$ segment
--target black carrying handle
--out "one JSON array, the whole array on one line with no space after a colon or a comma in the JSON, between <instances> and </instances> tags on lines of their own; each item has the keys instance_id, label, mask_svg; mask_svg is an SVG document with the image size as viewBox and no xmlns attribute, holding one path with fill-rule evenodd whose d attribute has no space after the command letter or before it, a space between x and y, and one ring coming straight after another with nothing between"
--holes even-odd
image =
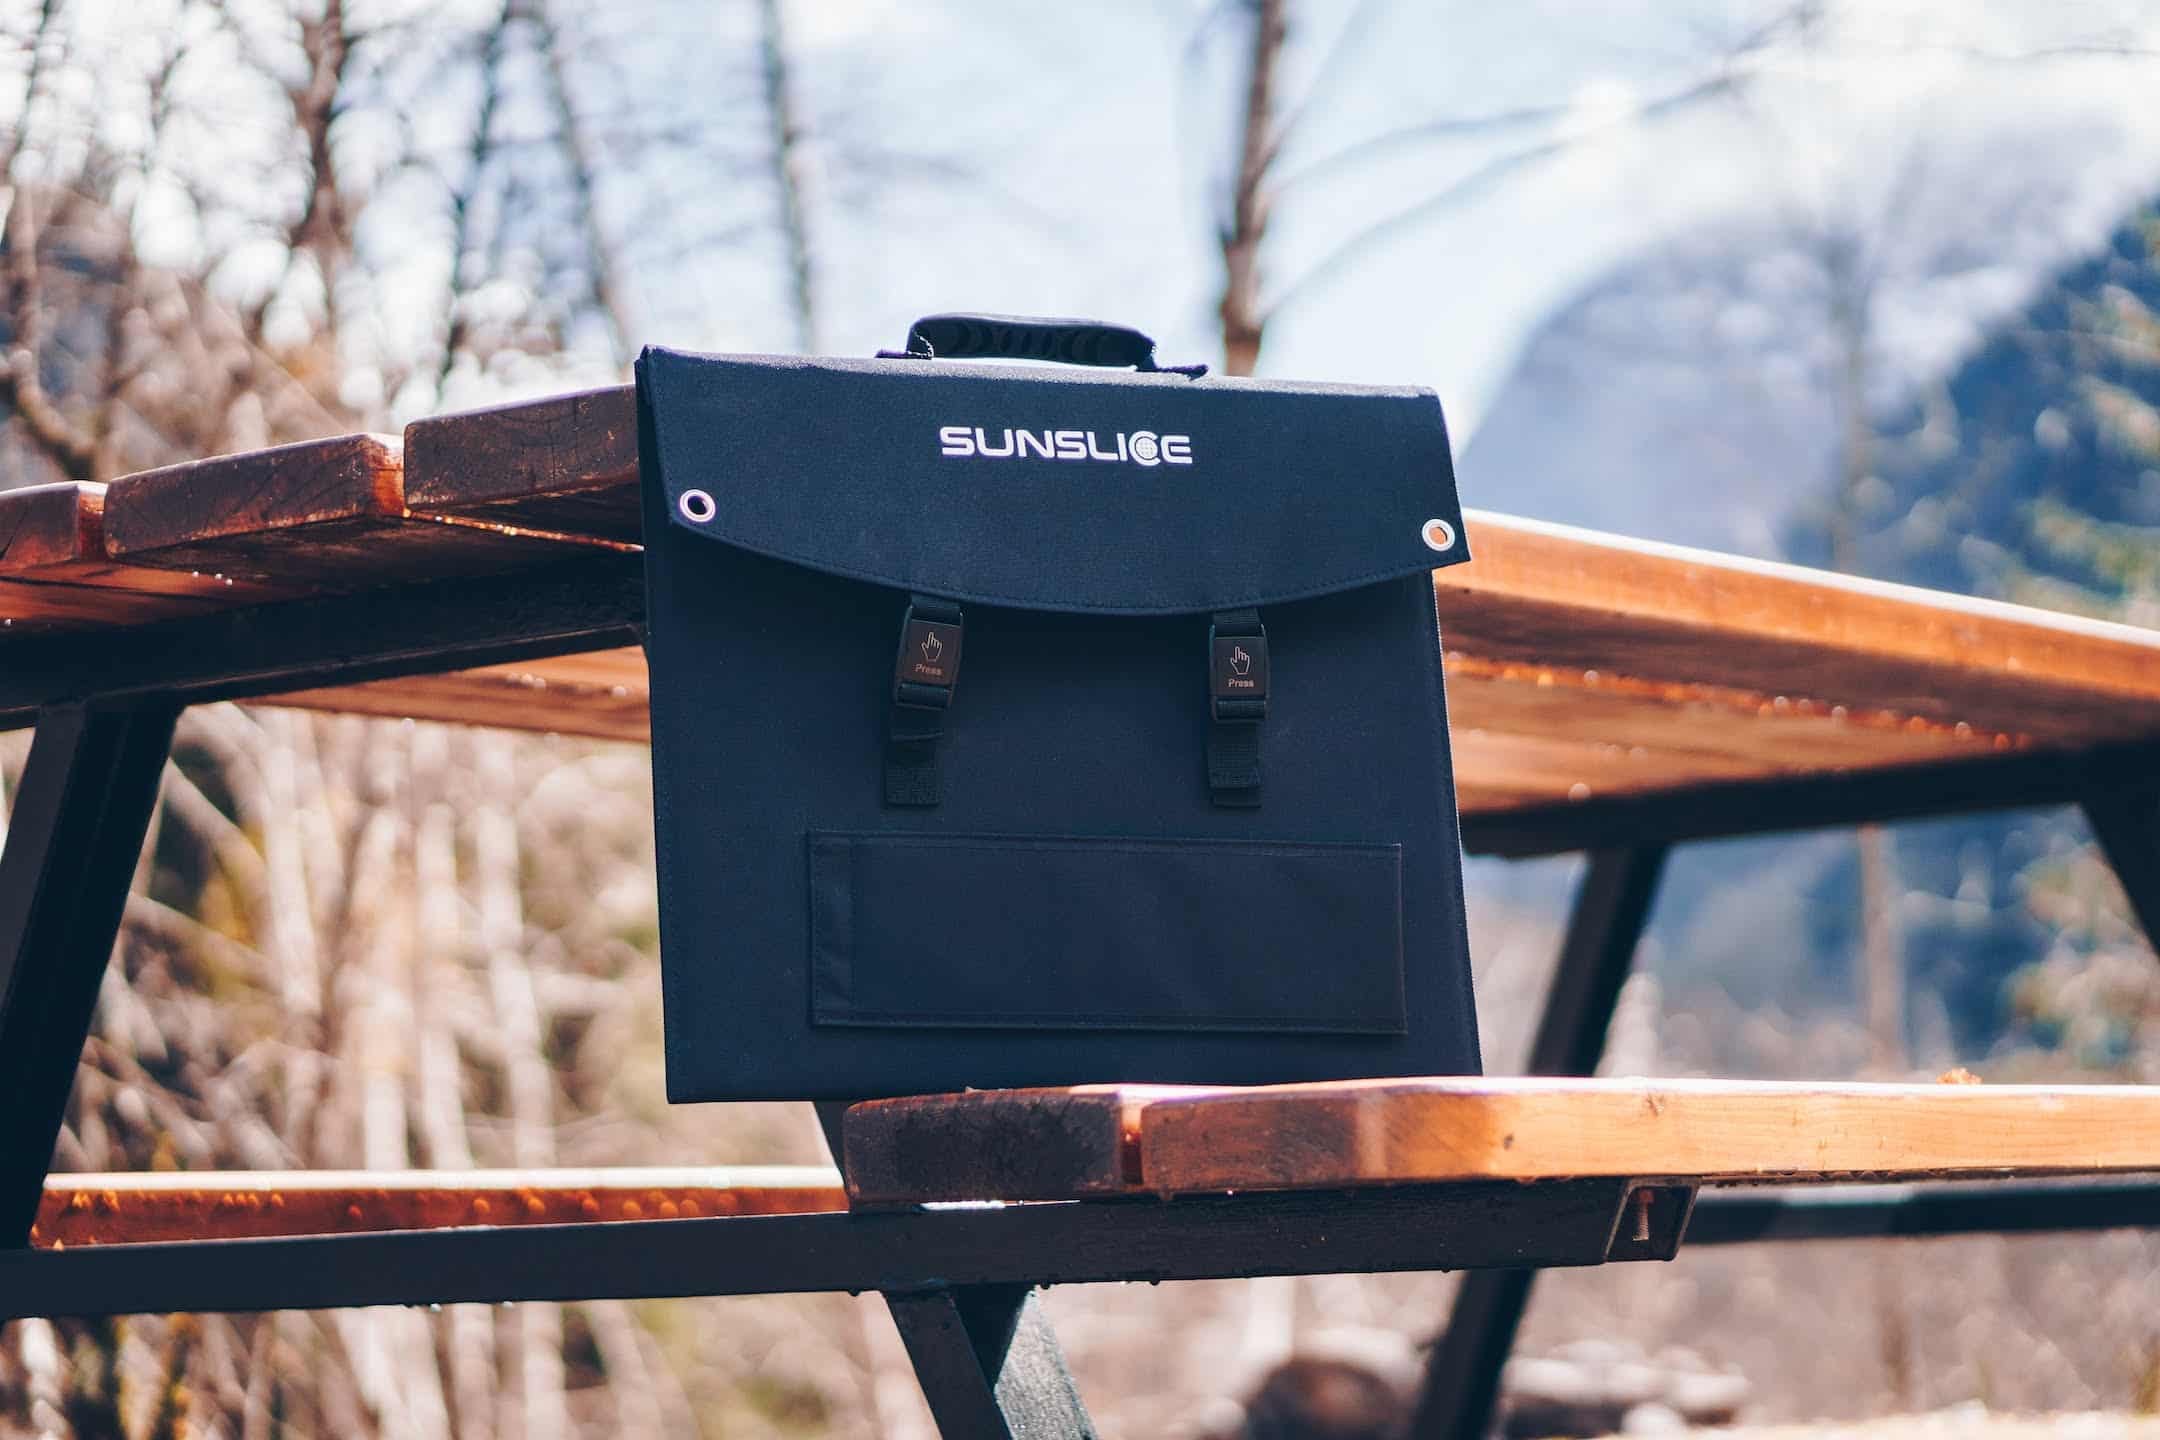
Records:
<instances>
[{"instance_id":1,"label":"black carrying handle","mask_svg":"<svg viewBox=\"0 0 2160 1440\"><path fill-rule=\"evenodd\" d=\"M880 351L880 357L921 359L989 357L1035 360L1104 367L1131 367L1143 372L1172 372L1196 377L1205 373L1206 365L1160 366L1155 359L1155 340L1134 328L1101 321L959 312L922 316L910 327L904 352Z\"/></svg>"}]
</instances>

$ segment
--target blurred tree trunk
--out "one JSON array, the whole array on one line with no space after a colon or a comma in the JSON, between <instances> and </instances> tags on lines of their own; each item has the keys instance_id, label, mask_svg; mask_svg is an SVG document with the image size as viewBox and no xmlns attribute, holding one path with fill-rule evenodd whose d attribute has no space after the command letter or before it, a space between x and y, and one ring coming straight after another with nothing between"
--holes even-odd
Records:
<instances>
[{"instance_id":1,"label":"blurred tree trunk","mask_svg":"<svg viewBox=\"0 0 2160 1440\"><path fill-rule=\"evenodd\" d=\"M1249 0L1253 12L1251 40L1244 73L1243 100L1227 219L1219 234L1224 266L1224 287L1219 306L1225 373L1240 376L1253 375L1264 336L1260 261L1271 209L1270 171L1277 155L1276 94L1282 52L1287 36L1287 0Z\"/></svg>"},{"instance_id":2,"label":"blurred tree trunk","mask_svg":"<svg viewBox=\"0 0 2160 1440\"><path fill-rule=\"evenodd\" d=\"M1874 284L1859 237L1838 230L1825 235L1819 248L1827 290L1829 328L1835 348L1834 398L1839 424L1837 499L1832 521L1832 565L1841 572L1861 573L1859 538L1875 482L1876 435L1868 408L1872 361ZM1906 1069L1906 983L1897 915L1899 887L1889 834L1879 825L1860 826L1855 839L1861 903L1860 979L1873 1068L1886 1076Z\"/></svg>"},{"instance_id":3,"label":"blurred tree trunk","mask_svg":"<svg viewBox=\"0 0 2160 1440\"><path fill-rule=\"evenodd\" d=\"M1839 426L1837 490L1832 520L1832 565L1846 574L1862 571L1859 543L1875 479L1876 435L1868 409L1872 359L1874 286L1861 236L1834 226L1822 236L1819 248L1828 305L1828 326L1834 345L1834 397ZM1906 984L1897 916L1899 887L1889 833L1881 825L1862 825L1855 836L1860 899L1860 974L1864 1020L1870 1044L1870 1068L1879 1078L1900 1075L1906 1068L1905 1007ZM1871 1272L1878 1352L1893 1410L1908 1409L1914 1401L1914 1336L1908 1292L1912 1277L1909 1255L1890 1253Z\"/></svg>"},{"instance_id":4,"label":"blurred tree trunk","mask_svg":"<svg viewBox=\"0 0 2160 1440\"><path fill-rule=\"evenodd\" d=\"M770 140L771 171L779 206L780 229L788 268L788 297L795 329L794 344L799 353L815 353L819 350L818 297L807 205L808 161L794 72L788 49L782 0L759 0L759 28L762 89Z\"/></svg>"},{"instance_id":5,"label":"blurred tree trunk","mask_svg":"<svg viewBox=\"0 0 2160 1440\"><path fill-rule=\"evenodd\" d=\"M554 1090L540 1008L526 955L518 841L514 812L519 795L514 754L517 738L493 731L475 732L477 803L473 814L476 904L494 1019L503 1044L512 1162L521 1169L546 1167L554 1162ZM569 1431L564 1396L562 1309L555 1304L533 1303L520 1306L515 1317L524 1440L563 1440Z\"/></svg>"}]
</instances>

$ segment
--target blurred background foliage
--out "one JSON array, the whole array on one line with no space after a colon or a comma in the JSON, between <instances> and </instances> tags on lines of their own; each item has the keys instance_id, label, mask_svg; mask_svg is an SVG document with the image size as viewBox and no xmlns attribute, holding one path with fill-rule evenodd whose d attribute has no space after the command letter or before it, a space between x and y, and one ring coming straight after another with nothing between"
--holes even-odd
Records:
<instances>
[{"instance_id":1,"label":"blurred background foliage","mask_svg":"<svg viewBox=\"0 0 2160 1440\"><path fill-rule=\"evenodd\" d=\"M1473 504L2153 625L2160 622L2160 128L2150 101L2160 29L2138 5L1750 2L1432 8L1377 0L1129 0L1094 8L776 0L591 6L555 0L0 0L0 486L83 479L621 377L637 344L866 352L934 308L1104 312L1240 372L1435 383L1448 401ZM823 1152L804 1108L663 1104L647 757L638 749L220 705L187 714L55 1164L69 1170L817 1161ZM2160 1079L2160 969L2074 815L2033 814L1691 848L1676 860L1611 1041L1608 1071L1810 1077L1922 1074L1963 1062L1991 1079ZM0 1434L98 1436L927 1435L906 1361L876 1302L825 1298L11 1325L0 1337ZM1850 1415L1951 1404L2123 1408L2157 1403L2156 1243L2122 1235L1735 1252L1548 1278L1525 1332L1530 1350L1599 1344L1747 1377L1757 1414ZM1290 1352L1346 1355L1409 1385L1453 1281L1425 1275L1058 1292L1051 1305L1107 1435L1235 1433L1237 1393ZM1471 916L1490 1068L1515 1068L1544 985L1573 866L1477 863ZM0 736L0 798L12 791L24 744Z\"/></svg>"}]
</instances>

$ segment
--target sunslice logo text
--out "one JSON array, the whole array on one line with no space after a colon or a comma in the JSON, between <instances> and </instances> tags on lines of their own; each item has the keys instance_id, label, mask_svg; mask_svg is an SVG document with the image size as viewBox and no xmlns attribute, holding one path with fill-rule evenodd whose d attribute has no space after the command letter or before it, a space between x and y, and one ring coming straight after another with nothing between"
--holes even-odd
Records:
<instances>
[{"instance_id":1,"label":"sunslice logo text","mask_svg":"<svg viewBox=\"0 0 2160 1440\"><path fill-rule=\"evenodd\" d=\"M1100 461L1153 467L1159 464L1193 464L1190 435L1159 435L1153 431L1117 432L1106 438L1097 432L1076 430L1035 430L1004 428L992 433L976 426L950 425L938 429L941 453L945 457L1034 458L1064 461Z\"/></svg>"}]
</instances>

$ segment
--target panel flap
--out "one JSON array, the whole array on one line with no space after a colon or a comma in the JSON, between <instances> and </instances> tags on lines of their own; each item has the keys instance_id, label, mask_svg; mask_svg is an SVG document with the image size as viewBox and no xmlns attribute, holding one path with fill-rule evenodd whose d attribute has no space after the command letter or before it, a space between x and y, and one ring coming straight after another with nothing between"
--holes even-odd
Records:
<instances>
[{"instance_id":1,"label":"panel flap","mask_svg":"<svg viewBox=\"0 0 2160 1440\"><path fill-rule=\"evenodd\" d=\"M1067 612L1174 614L1278 603L1402 577L1469 558L1440 404L1423 390L897 360L706 357L648 348L637 365L645 485L663 488L666 516L683 531L832 574L965 601Z\"/></svg>"}]
</instances>

